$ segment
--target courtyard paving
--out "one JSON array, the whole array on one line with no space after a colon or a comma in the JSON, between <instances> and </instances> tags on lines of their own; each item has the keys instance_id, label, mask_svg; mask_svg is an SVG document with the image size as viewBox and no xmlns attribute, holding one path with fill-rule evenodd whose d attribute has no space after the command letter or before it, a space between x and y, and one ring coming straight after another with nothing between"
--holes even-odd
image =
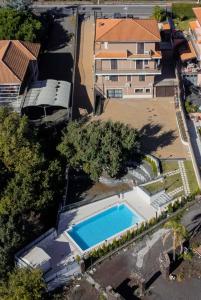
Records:
<instances>
[{"instance_id":1,"label":"courtyard paving","mask_svg":"<svg viewBox=\"0 0 201 300\"><path fill-rule=\"evenodd\" d=\"M116 99L106 100L104 111L99 117L93 117L93 120L105 120L119 121L130 125L138 129L140 133L143 137L142 142L143 150L147 153L151 153L161 158L185 158L189 157L188 151L187 147L183 145L180 138L176 120L176 111L173 98L158 98L156 99L148 99L114 100Z\"/></svg>"}]
</instances>

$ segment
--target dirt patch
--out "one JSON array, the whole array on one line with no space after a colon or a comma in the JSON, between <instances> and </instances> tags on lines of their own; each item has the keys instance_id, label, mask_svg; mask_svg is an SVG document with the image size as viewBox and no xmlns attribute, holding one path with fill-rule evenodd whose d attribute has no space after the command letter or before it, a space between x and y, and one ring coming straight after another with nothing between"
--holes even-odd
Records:
<instances>
[{"instance_id":1,"label":"dirt patch","mask_svg":"<svg viewBox=\"0 0 201 300\"><path fill-rule=\"evenodd\" d=\"M142 137L143 150L147 153L151 153L162 158L184 158L188 157L187 149L182 143L180 138L176 120L176 112L173 98L152 99L148 100L140 99L123 100L125 99L118 100L112 99L105 103L104 113L98 117L94 117L93 121L99 119L104 121L108 120L119 121L131 125L139 130Z\"/></svg>"}]
</instances>

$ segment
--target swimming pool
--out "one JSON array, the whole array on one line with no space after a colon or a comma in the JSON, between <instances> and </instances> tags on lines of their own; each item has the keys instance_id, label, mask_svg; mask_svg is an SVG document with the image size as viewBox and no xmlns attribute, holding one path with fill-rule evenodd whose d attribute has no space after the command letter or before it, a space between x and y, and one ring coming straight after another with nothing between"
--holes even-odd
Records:
<instances>
[{"instance_id":1,"label":"swimming pool","mask_svg":"<svg viewBox=\"0 0 201 300\"><path fill-rule=\"evenodd\" d=\"M121 203L120 205L116 205L93 216L88 218L81 222L73 226L68 230L66 232L67 236L69 236L72 241L77 245L79 249L83 252L108 239L115 236L124 231L129 229L129 228L142 221L142 218L135 212L126 205Z\"/></svg>"}]
</instances>

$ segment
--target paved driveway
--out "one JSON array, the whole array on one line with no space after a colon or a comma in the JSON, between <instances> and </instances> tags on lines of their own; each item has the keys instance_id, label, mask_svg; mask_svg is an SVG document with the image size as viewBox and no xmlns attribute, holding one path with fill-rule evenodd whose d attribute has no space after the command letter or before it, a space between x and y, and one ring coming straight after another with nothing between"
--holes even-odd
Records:
<instances>
[{"instance_id":1,"label":"paved driveway","mask_svg":"<svg viewBox=\"0 0 201 300\"><path fill-rule=\"evenodd\" d=\"M187 148L181 142L176 121L176 114L173 98L161 98L157 99L149 99L145 100L141 99L119 100L112 99L110 100L106 100L104 113L98 117L95 117L94 119L119 121L131 125L139 130L143 137L143 148L145 152L154 154L162 158L184 158L188 157L188 153Z\"/></svg>"}]
</instances>

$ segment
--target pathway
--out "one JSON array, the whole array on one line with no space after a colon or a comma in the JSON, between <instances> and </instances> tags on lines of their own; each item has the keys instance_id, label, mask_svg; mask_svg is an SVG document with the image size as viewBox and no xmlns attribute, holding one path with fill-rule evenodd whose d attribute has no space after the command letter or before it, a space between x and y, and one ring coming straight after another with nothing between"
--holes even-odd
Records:
<instances>
[{"instance_id":1,"label":"pathway","mask_svg":"<svg viewBox=\"0 0 201 300\"><path fill-rule=\"evenodd\" d=\"M180 187L168 193L168 195L172 198L173 198L178 194L184 190L183 186Z\"/></svg>"},{"instance_id":2,"label":"pathway","mask_svg":"<svg viewBox=\"0 0 201 300\"><path fill-rule=\"evenodd\" d=\"M188 180L185 167L184 165L184 161L178 161L179 168L181 176L184 189L184 192L186 196L190 194L190 189Z\"/></svg>"},{"instance_id":3,"label":"pathway","mask_svg":"<svg viewBox=\"0 0 201 300\"><path fill-rule=\"evenodd\" d=\"M180 171L178 168L177 170L171 171L168 172L163 174L163 176L168 176L166 177L170 176L175 175L180 173Z\"/></svg>"}]
</instances>

